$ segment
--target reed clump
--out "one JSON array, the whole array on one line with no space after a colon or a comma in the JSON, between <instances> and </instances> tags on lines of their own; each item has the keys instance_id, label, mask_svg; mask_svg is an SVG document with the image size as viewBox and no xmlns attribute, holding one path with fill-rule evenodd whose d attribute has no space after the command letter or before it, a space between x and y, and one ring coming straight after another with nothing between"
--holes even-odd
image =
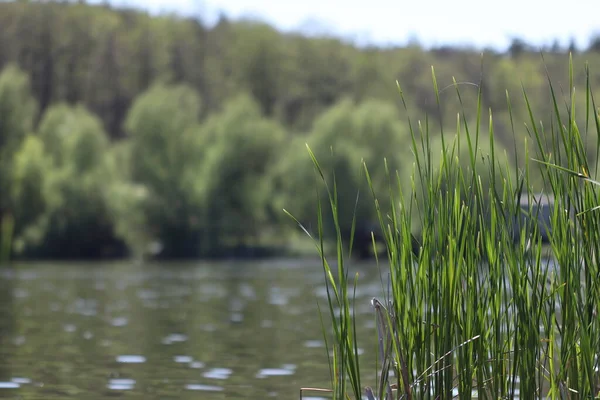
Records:
<instances>
[{"instance_id":1,"label":"reed clump","mask_svg":"<svg viewBox=\"0 0 600 400\"><path fill-rule=\"evenodd\" d=\"M377 328L373 341L377 348L377 381L364 386L361 378L366 367L359 362L354 297L356 282L348 273L352 244L343 242L337 218L336 185L327 186L328 171L323 171L311 150L307 149L330 200L328 205L319 204L318 235L314 240L321 257L328 294L327 344L331 374L331 388L326 388L335 399L538 399L591 399L600 396L599 354L600 350L600 268L597 257L600 247L600 214L596 180L600 125L598 110L588 78L584 91L585 109L576 111L572 63L570 59L568 93L559 94L548 78L552 114L550 127L542 125L535 117L524 89L522 94L530 119L524 124L534 151L527 153L523 165L512 164L495 151L493 112L481 110L482 88L479 84L475 122L467 121L465 109L458 116L455 138L444 140L437 150L432 143L435 136L427 118L422 124L408 120L414 156L414 170L409 190L395 171L388 170L390 209L381 209L376 193L372 192L379 222L385 240L387 261L378 260L390 282L372 302ZM324 207L330 207L338 237L334 262L325 251L322 233ZM549 198L547 223L519 223L538 220L539 200ZM535 170L543 177L544 191L532 188L529 175ZM418 227L419 253L412 252L414 227ZM438 105L441 99L432 68L433 86ZM457 83L454 90L462 107L461 88ZM595 138L594 154L590 155L589 137ZM489 121L487 131L479 130L483 120ZM543 244L543 230L548 228L547 243ZM364 166L365 178L370 182L368 166Z\"/></svg>"}]
</instances>

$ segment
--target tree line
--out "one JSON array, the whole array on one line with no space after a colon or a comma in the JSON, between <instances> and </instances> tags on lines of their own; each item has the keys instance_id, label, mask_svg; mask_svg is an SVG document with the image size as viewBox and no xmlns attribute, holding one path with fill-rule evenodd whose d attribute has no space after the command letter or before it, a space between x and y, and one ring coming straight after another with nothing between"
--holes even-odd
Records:
<instances>
[{"instance_id":1,"label":"tree line","mask_svg":"<svg viewBox=\"0 0 600 400\"><path fill-rule=\"evenodd\" d=\"M546 83L546 73L558 85L568 83L567 49L574 52L576 66L600 61L600 46L593 40L586 52L554 45L544 49L543 63L537 50L516 39L506 52L486 51L482 53L472 49L444 47L426 50L417 45L393 48L361 48L332 37L311 38L292 33L282 33L259 21L231 21L223 17L211 28L199 20L168 15L153 17L137 10L60 2L2 2L0 10L0 220L13 222L13 252L16 256L43 258L94 258L153 252L169 258L229 255L233 250L287 245L295 227L282 211L284 207L311 227L316 217L315 174L304 144L308 143L328 170L336 170L342 217L347 220L354 211L365 224L374 217L369 195L356 202L356 190L364 185L360 160L367 162L377 191L387 190L384 157L409 188L413 162L407 116L451 129L456 126L456 115L464 109L466 118L474 122L479 84L483 85L482 109L493 109L496 151L523 162L528 114L520 87L524 85L531 107L550 125L553 111ZM432 83L433 65L442 103L438 106ZM408 102L405 110L395 83L397 79ZM581 84L587 77L581 67L574 79ZM457 98L453 78L459 83L462 105ZM585 98L580 95L578 106L585 107ZM597 83L600 71L590 78Z\"/></svg>"}]
</instances>

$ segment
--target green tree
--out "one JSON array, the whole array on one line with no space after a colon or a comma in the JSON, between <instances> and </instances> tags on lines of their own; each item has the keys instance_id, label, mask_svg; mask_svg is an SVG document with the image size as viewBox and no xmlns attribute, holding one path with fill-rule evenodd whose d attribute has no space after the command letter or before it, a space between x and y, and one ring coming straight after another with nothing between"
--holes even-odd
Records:
<instances>
[{"instance_id":1,"label":"green tree","mask_svg":"<svg viewBox=\"0 0 600 400\"><path fill-rule=\"evenodd\" d=\"M266 116L271 116L273 112L282 88L283 69L285 65L284 54L284 43L280 34L268 25L260 23L245 22L237 24L234 31L235 36L244 40L234 41L234 46L231 51L235 60L236 70L236 77L245 89L249 91L259 104L262 112Z\"/></svg>"},{"instance_id":2,"label":"green tree","mask_svg":"<svg viewBox=\"0 0 600 400\"><path fill-rule=\"evenodd\" d=\"M387 160L393 186L396 179L396 170L403 181L410 167L410 138L400 124L396 109L392 104L373 99L357 105L348 100L343 100L320 116L315 123L312 131L306 140L320 163L327 176L328 185L333 189L333 174L335 174L339 202L338 207L341 228L346 239L350 236L352 217L356 213L357 223L360 229L367 229L377 223L372 195L366 183L362 161L367 165L376 195L381 203L382 209L386 212L390 205L386 203L389 188L383 159ZM281 204L316 233L316 217L317 213L315 197L315 171L304 147L299 140L290 149L279 168L279 179L282 195L279 200ZM330 216L325 218L327 235L333 234ZM327 194L323 189L320 193L323 206L328 207ZM360 196L357 203L357 196L360 189Z\"/></svg>"},{"instance_id":3,"label":"green tree","mask_svg":"<svg viewBox=\"0 0 600 400\"><path fill-rule=\"evenodd\" d=\"M10 199L14 206L12 211L14 216L15 226L13 248L17 256L25 253L32 248L40 245L44 238L50 221L48 211L54 209L60 201L59 193L50 184L50 177L53 170L52 160L45 151L43 142L38 136L28 135L14 158Z\"/></svg>"},{"instance_id":4,"label":"green tree","mask_svg":"<svg viewBox=\"0 0 600 400\"><path fill-rule=\"evenodd\" d=\"M51 163L51 168L47 171L52 199L44 220L48 222L43 242L28 253L39 256L67 258L96 258L106 256L122 255L124 251L123 243L116 237L105 195L111 184L107 166L106 155L109 148L108 138L102 127L101 121L82 106L72 107L62 104L49 107L41 121L38 133Z\"/></svg>"},{"instance_id":5,"label":"green tree","mask_svg":"<svg viewBox=\"0 0 600 400\"><path fill-rule=\"evenodd\" d=\"M206 229L205 243L210 251L233 246L255 244L247 241L252 238L258 238L271 227L273 220L272 204L273 192L272 182L268 177L280 155L285 138L285 132L278 124L262 115L259 104L248 96L242 95L228 101L222 112L209 118L202 128L203 146L206 150L202 167L201 180L204 186L204 197L206 204Z\"/></svg>"},{"instance_id":6,"label":"green tree","mask_svg":"<svg viewBox=\"0 0 600 400\"><path fill-rule=\"evenodd\" d=\"M136 99L127 117L125 127L131 142L129 159L132 182L143 186L148 194L143 206L149 231L162 248L161 255L167 257L197 256L200 252L201 222L203 208L201 183L198 177L202 157L202 146L197 125L201 106L200 98L194 90L184 85L171 86L157 83Z\"/></svg>"},{"instance_id":7,"label":"green tree","mask_svg":"<svg viewBox=\"0 0 600 400\"><path fill-rule=\"evenodd\" d=\"M0 224L6 216L14 217L16 204L11 194L15 191L14 184L13 168L16 156L26 138L32 130L34 121L37 111L37 105L31 94L29 77L14 65L9 65L0 74Z\"/></svg>"},{"instance_id":8,"label":"green tree","mask_svg":"<svg viewBox=\"0 0 600 400\"><path fill-rule=\"evenodd\" d=\"M132 161L131 140L127 139L114 144L107 153L106 157L107 163L107 175L111 181L105 192L105 198L114 226L115 234L125 242L131 256L138 258L145 256L152 248L153 236L148 230L148 221L145 206L149 200L149 191L145 185L137 182L133 182L131 173Z\"/></svg>"},{"instance_id":9,"label":"green tree","mask_svg":"<svg viewBox=\"0 0 600 400\"><path fill-rule=\"evenodd\" d=\"M389 72L382 61L382 50L375 48L367 48L353 59L353 65L354 69L353 74L354 82L354 99L359 102L369 98L376 98L388 100L396 100L398 95L393 76Z\"/></svg>"}]
</instances>

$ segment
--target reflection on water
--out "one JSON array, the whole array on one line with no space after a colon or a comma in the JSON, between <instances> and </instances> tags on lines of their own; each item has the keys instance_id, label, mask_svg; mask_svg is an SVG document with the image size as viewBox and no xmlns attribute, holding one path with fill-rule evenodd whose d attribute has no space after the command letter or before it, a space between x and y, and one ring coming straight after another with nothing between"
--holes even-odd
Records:
<instances>
[{"instance_id":1,"label":"reflection on water","mask_svg":"<svg viewBox=\"0 0 600 400\"><path fill-rule=\"evenodd\" d=\"M110 379L108 385L106 386L110 389L117 390L131 390L133 389L135 384L135 380L131 379Z\"/></svg>"},{"instance_id":2,"label":"reflection on water","mask_svg":"<svg viewBox=\"0 0 600 400\"><path fill-rule=\"evenodd\" d=\"M120 263L100 265L82 265L25 264L0 272L0 398L43 399L93 398L174 399L210 399L241 398L245 399L296 398L301 386L328 387L329 371L316 302L325 303L321 266L318 262L271 262L259 264L148 264ZM360 274L360 291L356 309L358 313L370 313L370 299L381 294L376 267L365 265L356 267ZM361 343L366 350L373 347L372 337L364 334L372 332L371 317L365 315ZM367 367L367 377L375 373ZM374 365L369 357L365 366ZM362 357L372 356L367 350Z\"/></svg>"},{"instance_id":3,"label":"reflection on water","mask_svg":"<svg viewBox=\"0 0 600 400\"><path fill-rule=\"evenodd\" d=\"M16 290L13 284L14 280L13 275L10 271L3 271L0 275L0 359L5 361L0 363L0 396L4 390L11 389L18 389L24 382L17 380L20 378L12 379L12 372L8 361L11 347L22 343L22 339L16 334L15 311L14 311L16 299L23 300L27 300L29 293L24 290Z\"/></svg>"},{"instance_id":4,"label":"reflection on water","mask_svg":"<svg viewBox=\"0 0 600 400\"><path fill-rule=\"evenodd\" d=\"M146 362L146 358L144 356L134 355L120 355L116 357L116 361L120 363L144 363Z\"/></svg>"}]
</instances>

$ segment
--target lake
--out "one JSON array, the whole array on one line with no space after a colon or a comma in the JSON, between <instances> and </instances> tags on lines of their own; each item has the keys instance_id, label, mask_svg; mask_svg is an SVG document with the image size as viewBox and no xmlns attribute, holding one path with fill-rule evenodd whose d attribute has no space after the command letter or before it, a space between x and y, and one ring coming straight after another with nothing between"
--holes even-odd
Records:
<instances>
[{"instance_id":1,"label":"lake","mask_svg":"<svg viewBox=\"0 0 600 400\"><path fill-rule=\"evenodd\" d=\"M259 263L148 263L123 262L113 263L18 264L0 272L0 398L42 399L200 399L297 399L301 387L329 387L329 373L317 303L326 308L326 295L320 260L279 260ZM359 272L359 288L356 307L364 352L369 368L363 373L370 385L374 376L374 322L370 301L373 296L381 298L381 282L376 265L363 264L352 267L352 272ZM312 393L304 398L316 400L319 394Z\"/></svg>"}]
</instances>

